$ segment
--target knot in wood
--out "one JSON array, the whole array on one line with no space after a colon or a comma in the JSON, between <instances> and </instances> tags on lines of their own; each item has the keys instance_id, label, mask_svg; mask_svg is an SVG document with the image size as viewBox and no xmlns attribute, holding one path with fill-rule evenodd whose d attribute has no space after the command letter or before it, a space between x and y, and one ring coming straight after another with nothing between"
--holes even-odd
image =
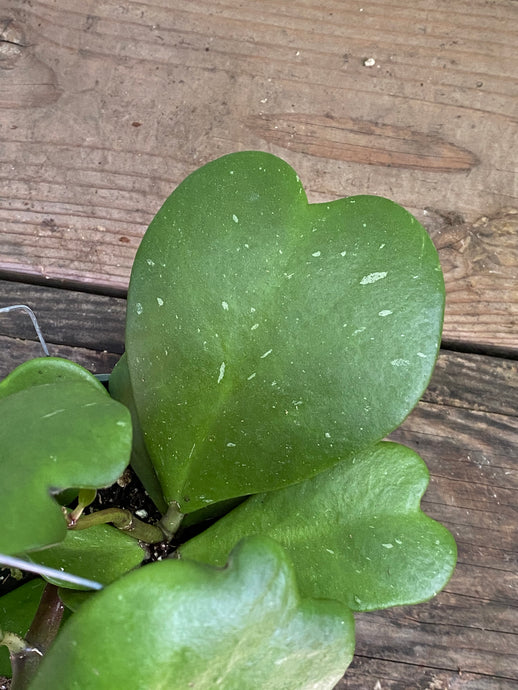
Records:
<instances>
[{"instance_id":1,"label":"knot in wood","mask_svg":"<svg viewBox=\"0 0 518 690\"><path fill-rule=\"evenodd\" d=\"M12 69L16 61L21 57L24 46L24 33L18 22L12 18L4 17L0 19L0 69Z\"/></svg>"}]
</instances>

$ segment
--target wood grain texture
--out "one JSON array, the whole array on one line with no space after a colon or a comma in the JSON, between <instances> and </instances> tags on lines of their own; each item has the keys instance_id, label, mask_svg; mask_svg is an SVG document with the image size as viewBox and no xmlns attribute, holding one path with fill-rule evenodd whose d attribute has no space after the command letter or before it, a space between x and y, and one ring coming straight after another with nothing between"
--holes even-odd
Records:
<instances>
[{"instance_id":1,"label":"wood grain texture","mask_svg":"<svg viewBox=\"0 0 518 690\"><path fill-rule=\"evenodd\" d=\"M470 171L478 162L477 158L470 152L434 136L426 135L410 128L349 118L336 118L329 114L324 116L294 113L278 114L263 114L249 118L247 124L261 139L289 150L334 160L340 160L364 164L441 172Z\"/></svg>"},{"instance_id":2,"label":"wood grain texture","mask_svg":"<svg viewBox=\"0 0 518 690\"><path fill-rule=\"evenodd\" d=\"M518 5L514 0L400 3L395 0L303 2L236 0L149 0L139 3L34 0L7 4L0 10L0 275L79 284L124 294L133 257L146 226L167 196L188 173L208 160L231 151L256 148L282 155L298 172L314 202L360 193L386 195L410 209L430 230L444 261L449 297L444 336L449 344L471 344L508 351L518 349L517 294L510 281L518 271L516 217L504 211L518 208L517 166L518 122L516 99L518 91Z\"/></svg>"},{"instance_id":3,"label":"wood grain texture","mask_svg":"<svg viewBox=\"0 0 518 690\"><path fill-rule=\"evenodd\" d=\"M456 218L447 217L447 223L438 228L432 224L430 231L438 249L445 277L447 295L443 339L449 346L476 344L479 348L517 354L518 346L518 209L506 209L492 217L483 216L472 225L460 222ZM429 210L429 217L434 215L434 210Z\"/></svg>"},{"instance_id":4,"label":"wood grain texture","mask_svg":"<svg viewBox=\"0 0 518 690\"><path fill-rule=\"evenodd\" d=\"M442 350L436 363L436 367L429 385L423 396L423 401L480 411L516 416L518 412L518 362L504 359Z\"/></svg>"},{"instance_id":5,"label":"wood grain texture","mask_svg":"<svg viewBox=\"0 0 518 690\"><path fill-rule=\"evenodd\" d=\"M124 337L126 306L126 300L117 298L49 287L45 288L28 284L0 280L0 308L15 304L25 304L33 310L49 348L56 344L121 354L124 348ZM30 318L23 312L0 313L0 335L21 338L27 340L35 340L36 336Z\"/></svg>"}]
</instances>

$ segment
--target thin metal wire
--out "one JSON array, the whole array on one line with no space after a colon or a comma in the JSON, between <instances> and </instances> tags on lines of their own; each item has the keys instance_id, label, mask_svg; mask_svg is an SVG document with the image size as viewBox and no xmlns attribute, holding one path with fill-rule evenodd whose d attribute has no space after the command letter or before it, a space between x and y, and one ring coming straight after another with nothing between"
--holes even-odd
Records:
<instances>
[{"instance_id":1,"label":"thin metal wire","mask_svg":"<svg viewBox=\"0 0 518 690\"><path fill-rule=\"evenodd\" d=\"M95 590L99 590L103 589L103 585L95 581L91 580L39 564L28 562L19 558L0 554L0 566L18 569L36 573L40 575L50 577L61 580L65 582Z\"/></svg>"},{"instance_id":2,"label":"thin metal wire","mask_svg":"<svg viewBox=\"0 0 518 690\"><path fill-rule=\"evenodd\" d=\"M44 352L45 356L50 356L46 343L44 339L36 317L34 313L31 308L26 305L19 304L17 305L13 305L6 307L0 308L0 313L7 313L16 310L21 310L28 314L31 319L32 323Z\"/></svg>"}]
</instances>

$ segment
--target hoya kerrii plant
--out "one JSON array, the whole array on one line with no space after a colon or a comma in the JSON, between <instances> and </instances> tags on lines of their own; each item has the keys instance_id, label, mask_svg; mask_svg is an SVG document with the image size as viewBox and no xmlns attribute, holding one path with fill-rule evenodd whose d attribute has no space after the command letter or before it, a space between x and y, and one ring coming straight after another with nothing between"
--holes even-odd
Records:
<instances>
[{"instance_id":1,"label":"hoya kerrii plant","mask_svg":"<svg viewBox=\"0 0 518 690\"><path fill-rule=\"evenodd\" d=\"M404 209L383 197L357 196L310 205L296 172L280 158L261 152L240 152L207 163L179 185L154 218L138 250L131 275L127 308L126 351L109 378L109 391L82 367L60 358L44 357L25 362L0 383L0 511L2 564L18 564L42 574L0 599L0 638L11 654L14 690L112 690L116 688L332 689L344 673L354 652L354 613L425 601L445 586L455 566L456 548L450 532L420 511L420 500L428 484L427 467L412 449L382 440L407 417L428 384L439 349L444 308L444 283L436 251L424 228ZM162 517L153 524L139 519L123 507L85 511L99 488L111 485L130 463ZM166 543L167 558L148 563L148 544ZM7 651L0 672L10 672Z\"/></svg>"}]
</instances>

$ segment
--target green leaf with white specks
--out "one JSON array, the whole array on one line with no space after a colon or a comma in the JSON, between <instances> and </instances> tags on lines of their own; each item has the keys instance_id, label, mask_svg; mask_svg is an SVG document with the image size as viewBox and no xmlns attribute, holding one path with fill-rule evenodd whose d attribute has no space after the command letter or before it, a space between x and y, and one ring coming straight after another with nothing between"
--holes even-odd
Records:
<instances>
[{"instance_id":1,"label":"green leaf with white specks","mask_svg":"<svg viewBox=\"0 0 518 690\"><path fill-rule=\"evenodd\" d=\"M126 343L131 384L148 451L168 502L177 501L185 513L226 498L279 488L315 475L360 448L378 441L400 424L417 402L429 381L439 347L444 305L444 286L437 253L424 228L399 205L380 197L358 196L321 204L309 204L295 170L273 155L257 152L243 152L222 157L195 171L173 192L151 224L138 250L129 287Z\"/></svg>"},{"instance_id":2,"label":"green leaf with white specks","mask_svg":"<svg viewBox=\"0 0 518 690\"><path fill-rule=\"evenodd\" d=\"M0 552L9 556L63 541L67 530L65 518L53 496L68 487L97 488L111 485L123 472L129 461L131 446L131 421L128 409L110 397L102 385L81 366L57 358L42 358L29 361L13 371L0 385L0 469L2 480L0 484Z\"/></svg>"},{"instance_id":3,"label":"green leaf with white specks","mask_svg":"<svg viewBox=\"0 0 518 690\"><path fill-rule=\"evenodd\" d=\"M294 564L301 592L306 596L340 600L354 610L364 611L420 602L431 598L448 582L456 563L456 544L447 529L420 511L420 500L428 484L428 472L424 463L414 451L402 445L384 442L358 454L309 480L281 490L251 497L205 532L179 548L180 555L216 565L223 564L234 545L246 535L267 534L283 545Z\"/></svg>"},{"instance_id":4,"label":"green leaf with white specks","mask_svg":"<svg viewBox=\"0 0 518 690\"><path fill-rule=\"evenodd\" d=\"M190 688L236 690L251 688L270 690L331 690L339 680L351 660L354 647L354 621L348 608L341 603L300 598L292 566L280 546L271 540L258 537L246 540L236 547L226 568L219 569L186 560L166 560L149 565L127 575L84 602L60 633L44 659L31 685L31 690L58 688L64 690L165 689L186 690Z\"/></svg>"}]
</instances>

